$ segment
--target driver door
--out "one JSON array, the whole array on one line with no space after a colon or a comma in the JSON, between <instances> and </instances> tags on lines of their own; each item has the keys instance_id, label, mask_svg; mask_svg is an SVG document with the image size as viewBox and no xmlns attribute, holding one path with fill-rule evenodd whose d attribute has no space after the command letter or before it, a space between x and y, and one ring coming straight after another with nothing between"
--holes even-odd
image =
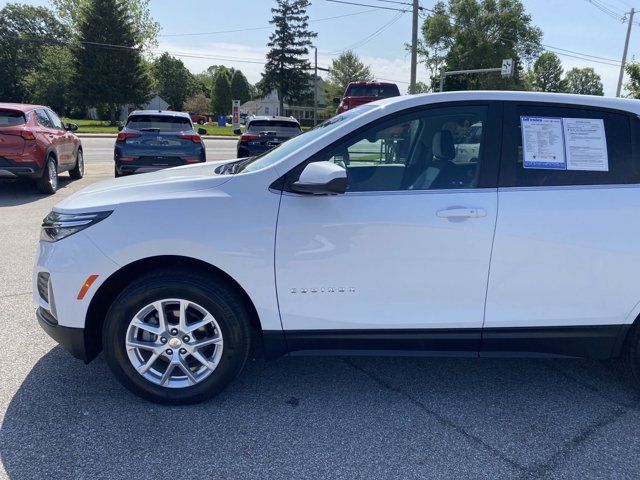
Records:
<instances>
[{"instance_id":1,"label":"driver door","mask_svg":"<svg viewBox=\"0 0 640 480\"><path fill-rule=\"evenodd\" d=\"M304 195L285 190L282 196L277 228L275 267L278 298L282 322L290 350L305 350L346 348L427 350L478 353L491 251L497 211L497 180L500 104L455 103L448 106L434 106L380 120L346 137L308 161L332 161L346 167L348 175L347 193L338 195ZM475 158L465 154L458 158L457 144L468 138L468 129L483 126ZM286 184L296 180L305 165L301 165L287 176Z\"/></svg>"}]
</instances>

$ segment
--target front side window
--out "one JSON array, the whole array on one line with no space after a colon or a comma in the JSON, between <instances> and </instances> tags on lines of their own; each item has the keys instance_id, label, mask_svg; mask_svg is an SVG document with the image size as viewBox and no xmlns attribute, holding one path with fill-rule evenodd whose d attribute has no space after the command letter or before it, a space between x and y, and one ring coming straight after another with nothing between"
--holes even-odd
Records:
<instances>
[{"instance_id":1,"label":"front side window","mask_svg":"<svg viewBox=\"0 0 640 480\"><path fill-rule=\"evenodd\" d=\"M35 111L38 122L40 125L46 128L54 128L53 123L45 111L46 110L40 109L38 109Z\"/></svg>"},{"instance_id":2,"label":"front side window","mask_svg":"<svg viewBox=\"0 0 640 480\"><path fill-rule=\"evenodd\" d=\"M505 134L499 186L508 187L531 187L597 185L640 183L640 170L632 158L632 140L629 115L623 113L577 106L560 106L533 104L506 104L505 109Z\"/></svg>"},{"instance_id":3,"label":"front side window","mask_svg":"<svg viewBox=\"0 0 640 480\"><path fill-rule=\"evenodd\" d=\"M53 112L51 110L47 110L46 112L51 120L53 127L60 130L64 130L64 126L62 122L58 116Z\"/></svg>"},{"instance_id":4,"label":"front side window","mask_svg":"<svg viewBox=\"0 0 640 480\"><path fill-rule=\"evenodd\" d=\"M478 186L484 148L483 129L487 116L487 106L470 105L466 106L426 108L420 111L395 117L389 120L384 120L334 145L315 157L312 161L331 161L347 169L348 181L348 191L357 192L374 191L428 190L474 188Z\"/></svg>"}]
</instances>

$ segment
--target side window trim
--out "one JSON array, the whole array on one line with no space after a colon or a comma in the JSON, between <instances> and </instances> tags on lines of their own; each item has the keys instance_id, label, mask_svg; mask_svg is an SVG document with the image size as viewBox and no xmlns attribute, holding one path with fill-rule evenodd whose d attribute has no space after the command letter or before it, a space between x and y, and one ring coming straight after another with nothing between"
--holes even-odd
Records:
<instances>
[{"instance_id":1,"label":"side window trim","mask_svg":"<svg viewBox=\"0 0 640 480\"><path fill-rule=\"evenodd\" d=\"M346 143L371 128L395 119L425 110L470 106L487 106L486 125L483 125L481 148L483 156L483 160L480 165L478 184L473 190L489 188L497 188L502 146L502 135L503 101L482 101L460 101L436 103L415 107L390 114L361 127L338 139L303 161L280 178L272 183L271 188L276 188L285 192L298 195L290 186L295 182L306 165L319 159L340 145ZM378 194L391 193L395 194L426 192L430 190L404 190L402 191L382 191L346 192L348 193L361 194L374 193ZM452 192L470 190L469 189L455 189L431 190L442 192Z\"/></svg>"}]
</instances>

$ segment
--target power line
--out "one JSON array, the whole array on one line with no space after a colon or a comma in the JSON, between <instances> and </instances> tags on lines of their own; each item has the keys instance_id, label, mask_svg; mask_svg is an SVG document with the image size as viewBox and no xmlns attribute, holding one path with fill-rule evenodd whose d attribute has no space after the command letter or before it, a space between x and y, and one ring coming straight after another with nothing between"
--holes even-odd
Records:
<instances>
[{"instance_id":1,"label":"power line","mask_svg":"<svg viewBox=\"0 0 640 480\"><path fill-rule=\"evenodd\" d=\"M381 33L392 25L396 22L403 16L404 12L400 12L389 21L382 26L366 37L358 41L350 46L338 51L329 52L330 55L340 54L346 51L351 50L358 48L363 45L368 41Z\"/></svg>"},{"instance_id":2,"label":"power line","mask_svg":"<svg viewBox=\"0 0 640 480\"><path fill-rule=\"evenodd\" d=\"M409 11L410 10L404 9L394 8L390 7L373 5L369 4L365 4L348 1L342 0L325 0L328 2L360 6L377 8L378 9L388 10L401 12L405 13Z\"/></svg>"},{"instance_id":3,"label":"power line","mask_svg":"<svg viewBox=\"0 0 640 480\"><path fill-rule=\"evenodd\" d=\"M272 26L268 26L264 27L241 28L229 30L206 32L191 33L163 34L157 36L161 37L168 37L191 36L199 36L242 32L262 30L269 30L273 28ZM377 7L368 10L347 14L311 20L309 20L309 23L313 23L343 18L378 11Z\"/></svg>"}]
</instances>

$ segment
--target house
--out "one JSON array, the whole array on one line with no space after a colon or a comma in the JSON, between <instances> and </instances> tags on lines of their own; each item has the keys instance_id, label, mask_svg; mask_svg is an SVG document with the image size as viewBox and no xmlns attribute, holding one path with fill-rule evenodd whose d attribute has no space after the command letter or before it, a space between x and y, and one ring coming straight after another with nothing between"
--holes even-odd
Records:
<instances>
[{"instance_id":1,"label":"house","mask_svg":"<svg viewBox=\"0 0 640 480\"><path fill-rule=\"evenodd\" d=\"M298 120L303 125L309 126L313 124L313 114L314 110L313 95L310 97L309 101L299 105L294 105L284 104L284 113L280 112L278 93L274 90L266 96L262 98L246 102L240 105L240 112L246 113L250 115L266 115L271 116L275 115L292 116ZM317 76L318 104L317 117L319 122L327 118L323 110L327 108L325 89L325 81L321 78ZM313 94L313 85L311 85L311 91Z\"/></svg>"},{"instance_id":2,"label":"house","mask_svg":"<svg viewBox=\"0 0 640 480\"><path fill-rule=\"evenodd\" d=\"M118 115L117 116L117 120L121 121L125 121L130 113L135 110L167 110L169 106L168 102L156 95L145 104L137 106L136 105L128 104L120 106ZM98 120L97 108L92 107L87 110L87 118L94 120Z\"/></svg>"}]
</instances>

